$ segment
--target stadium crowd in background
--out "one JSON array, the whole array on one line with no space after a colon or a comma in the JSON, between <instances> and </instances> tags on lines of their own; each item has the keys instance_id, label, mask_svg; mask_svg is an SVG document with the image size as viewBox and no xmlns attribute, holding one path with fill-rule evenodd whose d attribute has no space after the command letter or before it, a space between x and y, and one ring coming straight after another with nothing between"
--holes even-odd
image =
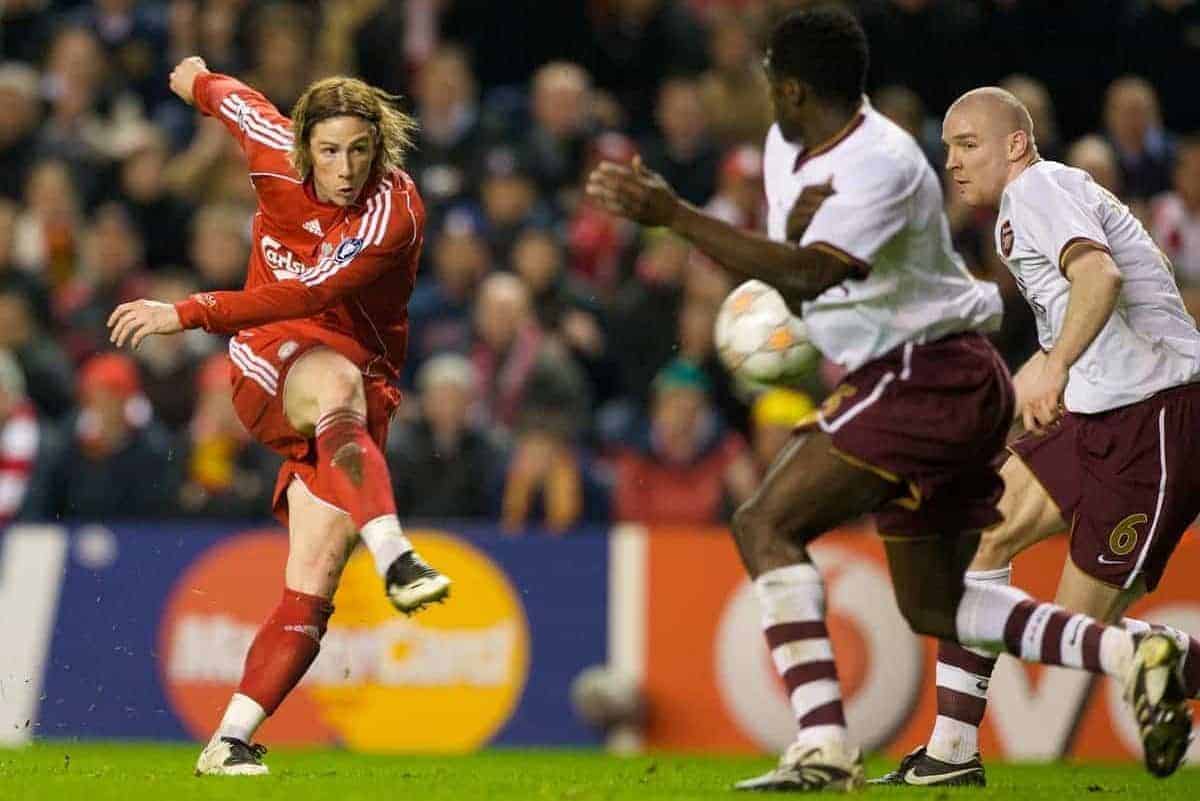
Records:
<instances>
[{"instance_id":1,"label":"stadium crowd in background","mask_svg":"<svg viewBox=\"0 0 1200 801\"><path fill-rule=\"evenodd\" d=\"M817 403L838 372L828 364L801 394L734 386L713 353L712 322L730 283L683 241L615 219L583 199L582 181L598 159L628 161L636 152L689 200L740 226L763 226L760 150L770 113L760 61L762 36L772 20L805 0L505 0L327 0L260 3L247 0L9 0L0 7L0 518L264 515L276 458L249 441L232 415L222 343L199 332L151 339L133 355L110 352L103 322L115 305L139 296L178 301L194 291L239 288L244 279L254 198L236 142L168 93L167 74L173 63L192 53L260 89L285 113L311 79L346 72L401 95L422 126L408 167L428 205L428 233L412 311L406 392L388 447L401 516L495 518L514 531L531 524L561 533L582 522L620 519L719 524L749 493L787 430ZM1041 153L1083 168L1132 207L1173 262L1193 316L1200 312L1200 109L1188 92L1200 63L1200 4L1191 0L965 0L861 0L853 2L871 39L871 102L915 136L936 165L941 114L961 90L1001 83L1031 108ZM1000 284L1007 312L997 344L1014 367L1037 347L1033 318L992 244L993 219L946 193L954 239L972 271Z\"/></svg>"}]
</instances>

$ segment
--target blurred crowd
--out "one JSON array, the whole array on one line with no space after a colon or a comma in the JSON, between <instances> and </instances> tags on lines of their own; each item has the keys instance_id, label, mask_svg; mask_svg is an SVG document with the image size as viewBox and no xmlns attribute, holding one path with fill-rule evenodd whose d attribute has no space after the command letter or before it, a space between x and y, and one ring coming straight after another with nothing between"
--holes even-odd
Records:
<instances>
[{"instance_id":1,"label":"blurred crowd","mask_svg":"<svg viewBox=\"0 0 1200 801\"><path fill-rule=\"evenodd\" d=\"M828 364L803 387L789 390L737 386L719 366L711 339L716 310L732 285L718 268L669 233L642 230L599 211L582 197L583 177L601 159L628 161L636 152L689 200L738 226L763 228L761 144L771 116L759 46L772 21L805 0L297 0L291 3L238 0L8 0L0 4L0 525L12 519L101 519L210 516L250 519L267 514L277 458L249 440L233 413L223 340L200 332L149 339L137 353L110 351L104 323L115 304L138 297L175 301L195 291L241 288L254 200L243 157L219 123L199 117L167 91L167 73L189 54L258 88L285 113L313 78L348 72L397 94L422 125L409 165L429 208L422 267L413 301L404 403L387 445L401 514L408 518L479 517L561 533L586 522L719 523L749 495L796 422L808 416L840 374ZM1173 263L1193 314L1200 312L1200 108L1191 93L1200 68L1200 4L1189 0L861 0L853 3L871 39L870 102L917 138L938 167L941 112L958 93L978 84L1001 83L1030 106L1042 155L1078 166L1131 205ZM955 240L973 272L1002 286L1008 314L996 341L1014 368L1037 347L1033 321L992 244L994 219L946 195Z\"/></svg>"}]
</instances>

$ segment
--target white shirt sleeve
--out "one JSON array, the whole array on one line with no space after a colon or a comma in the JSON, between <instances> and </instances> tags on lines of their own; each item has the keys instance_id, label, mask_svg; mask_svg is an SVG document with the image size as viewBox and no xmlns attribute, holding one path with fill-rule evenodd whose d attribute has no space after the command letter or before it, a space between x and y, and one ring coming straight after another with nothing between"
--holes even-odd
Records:
<instances>
[{"instance_id":1,"label":"white shirt sleeve","mask_svg":"<svg viewBox=\"0 0 1200 801\"><path fill-rule=\"evenodd\" d=\"M1023 244L1063 270L1063 256L1076 243L1087 242L1108 251L1109 247L1097 206L1090 194L1100 191L1089 179L1081 181L1073 180L1074 176L1066 176L1062 182L1055 177L1040 170L1033 170L1021 181L1013 205L1013 233L1023 240Z\"/></svg>"},{"instance_id":2,"label":"white shirt sleeve","mask_svg":"<svg viewBox=\"0 0 1200 801\"><path fill-rule=\"evenodd\" d=\"M801 245L830 250L844 258L849 257L864 272L868 271L879 251L909 223L911 188L900 171L872 168L876 165L861 164L852 171L839 172L831 175L834 192L819 208L801 239Z\"/></svg>"}]
</instances>

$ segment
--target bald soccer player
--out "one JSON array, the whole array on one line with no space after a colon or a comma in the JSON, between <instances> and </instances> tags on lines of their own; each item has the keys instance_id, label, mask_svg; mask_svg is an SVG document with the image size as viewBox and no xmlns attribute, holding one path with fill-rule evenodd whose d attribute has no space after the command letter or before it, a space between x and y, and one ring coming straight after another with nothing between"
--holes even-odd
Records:
<instances>
[{"instance_id":1,"label":"bald soccer player","mask_svg":"<svg viewBox=\"0 0 1200 801\"><path fill-rule=\"evenodd\" d=\"M999 505L1005 521L984 533L966 580L1007 585L1014 555L1070 525L1070 554L1060 581L1056 603L1081 614L1045 633L1061 651L1075 646L1074 621L1085 616L1117 622L1129 605L1156 586L1175 546L1200 509L1200 334L1182 302L1169 262L1127 207L1084 171L1039 158L1029 112L1013 95L990 86L964 94L948 110L943 127L949 174L969 206L997 208L996 246L1034 312L1041 348L1016 374L1017 408L1027 433L1012 442L1001 472L1006 488ZM930 741L904 759L899 769L875 781L888 784L984 785L984 770L978 754L978 733L996 655L942 641L937 669L938 715ZM1152 721L1137 710L1146 750L1147 766L1160 774L1182 757L1190 730L1190 709L1180 700L1173 720ZM1160 693L1194 698L1200 690L1200 645L1182 633L1159 626L1163 659L1176 659L1180 667ZM1125 627L1138 634L1152 630L1146 623L1125 619Z\"/></svg>"}]
</instances>

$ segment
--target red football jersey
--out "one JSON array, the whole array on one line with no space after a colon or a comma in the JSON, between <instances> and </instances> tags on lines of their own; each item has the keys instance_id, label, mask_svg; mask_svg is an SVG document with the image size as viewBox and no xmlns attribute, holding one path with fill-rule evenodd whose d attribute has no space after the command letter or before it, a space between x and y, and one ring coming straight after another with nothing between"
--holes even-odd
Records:
<instances>
[{"instance_id":1,"label":"red football jersey","mask_svg":"<svg viewBox=\"0 0 1200 801\"><path fill-rule=\"evenodd\" d=\"M354 361L365 373L395 378L402 364L407 344L407 307L414 285L423 238L425 210L413 179L398 169L367 183L355 204L343 207L317 200L311 179L302 181L287 158L293 142L292 124L263 95L233 78L213 72L197 76L193 90L197 108L223 122L245 151L259 203L252 226L252 247L245 286L243 291L201 293L175 305L185 328L201 327L212 333L230 333L286 321L288 329L322 341Z\"/></svg>"}]
</instances>

